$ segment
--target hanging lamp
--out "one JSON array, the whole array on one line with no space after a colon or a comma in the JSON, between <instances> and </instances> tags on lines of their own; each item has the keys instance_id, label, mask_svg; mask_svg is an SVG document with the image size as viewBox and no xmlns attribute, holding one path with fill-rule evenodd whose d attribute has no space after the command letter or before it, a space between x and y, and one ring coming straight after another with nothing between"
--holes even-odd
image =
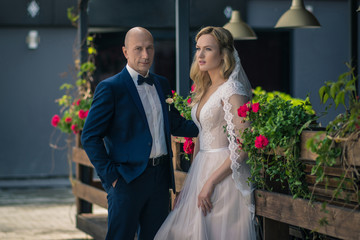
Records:
<instances>
[{"instance_id":1,"label":"hanging lamp","mask_svg":"<svg viewBox=\"0 0 360 240\"><path fill-rule=\"evenodd\" d=\"M233 36L234 40L256 40L257 38L256 34L255 33L250 27L250 26L241 20L240 13L238 10L233 10L232 13L230 21L226 24L223 27L231 32Z\"/></svg>"},{"instance_id":2,"label":"hanging lamp","mask_svg":"<svg viewBox=\"0 0 360 240\"><path fill-rule=\"evenodd\" d=\"M305 8L305 6L303 0L292 0L292 4L289 10L284 13L280 18L275 26L275 28L319 28L320 24L313 14Z\"/></svg>"}]
</instances>

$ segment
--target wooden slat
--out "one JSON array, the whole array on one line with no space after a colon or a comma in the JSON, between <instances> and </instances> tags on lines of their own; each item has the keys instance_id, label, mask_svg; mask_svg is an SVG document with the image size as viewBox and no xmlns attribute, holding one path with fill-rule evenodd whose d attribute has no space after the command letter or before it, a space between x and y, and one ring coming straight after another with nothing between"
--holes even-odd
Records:
<instances>
[{"instance_id":1,"label":"wooden slat","mask_svg":"<svg viewBox=\"0 0 360 240\"><path fill-rule=\"evenodd\" d=\"M316 131L303 131L301 135L300 144L301 153L300 156L301 158L311 160L315 160L318 155L312 152L308 149L306 147L306 143L308 139L313 137L318 132ZM325 134L324 134L321 136L322 140L325 136Z\"/></svg>"},{"instance_id":2,"label":"wooden slat","mask_svg":"<svg viewBox=\"0 0 360 240\"><path fill-rule=\"evenodd\" d=\"M315 195L326 196L324 197L332 198L334 189L329 187L326 189L319 186L318 186L314 188L313 186L309 186L310 193L311 192L315 191L314 192ZM347 200L352 202L356 202L358 201L357 196L355 192L348 192L342 191L337 197L337 199L340 199L345 201Z\"/></svg>"},{"instance_id":3,"label":"wooden slat","mask_svg":"<svg viewBox=\"0 0 360 240\"><path fill-rule=\"evenodd\" d=\"M350 164L354 166L360 167L360 142L359 140L355 142L354 142L351 144L349 146L351 150L349 151L347 156Z\"/></svg>"},{"instance_id":4,"label":"wooden slat","mask_svg":"<svg viewBox=\"0 0 360 240\"><path fill-rule=\"evenodd\" d=\"M174 170L181 170L180 161L180 146L179 137L176 137L172 136L172 142L173 160L173 164Z\"/></svg>"},{"instance_id":5,"label":"wooden slat","mask_svg":"<svg viewBox=\"0 0 360 240\"><path fill-rule=\"evenodd\" d=\"M310 160L314 162L317 156L317 155L306 148L306 141L310 138L311 138L317 134L317 131L303 131L301 135L301 140L300 147L301 151L300 158ZM360 167L360 141L354 141L348 145L349 149L349 151L347 155L348 159L348 163L353 166ZM326 136L323 134L319 137L322 139ZM338 166L340 163L340 157L337 161ZM345 147L344 143L341 143L340 146Z\"/></svg>"},{"instance_id":6,"label":"wooden slat","mask_svg":"<svg viewBox=\"0 0 360 240\"><path fill-rule=\"evenodd\" d=\"M82 231L92 236L94 239L99 240L104 240L106 236L107 230L107 214L81 214L76 216L76 227Z\"/></svg>"},{"instance_id":7,"label":"wooden slat","mask_svg":"<svg viewBox=\"0 0 360 240\"><path fill-rule=\"evenodd\" d=\"M87 201L98 205L102 207L107 208L107 193L97 188L80 182L81 181L74 180L74 183L72 187L73 194L77 197Z\"/></svg>"},{"instance_id":8,"label":"wooden slat","mask_svg":"<svg viewBox=\"0 0 360 240\"><path fill-rule=\"evenodd\" d=\"M346 202L339 199L332 199L328 197L318 195L317 197L316 195L316 201L322 202L326 202L330 204L335 206L349 208L355 210L360 210L360 206L356 203Z\"/></svg>"},{"instance_id":9,"label":"wooden slat","mask_svg":"<svg viewBox=\"0 0 360 240\"><path fill-rule=\"evenodd\" d=\"M360 211L352 210L329 205L328 204L326 209L328 213L321 212L322 207L320 203L316 202L310 205L308 200L300 199L293 199L291 196L283 194L269 192L261 190L255 190L256 206L256 214L268 218L285 223L316 231L316 232L343 239L360 240ZM325 217L329 224L324 226L320 225L319 220Z\"/></svg>"},{"instance_id":10,"label":"wooden slat","mask_svg":"<svg viewBox=\"0 0 360 240\"><path fill-rule=\"evenodd\" d=\"M186 172L175 170L174 174L175 176L175 182L177 191L181 191L183 187L183 185L187 175Z\"/></svg>"},{"instance_id":11,"label":"wooden slat","mask_svg":"<svg viewBox=\"0 0 360 240\"><path fill-rule=\"evenodd\" d=\"M89 159L86 153L82 148L74 147L73 146L72 159L73 157L73 162L84 165L90 167L94 168Z\"/></svg>"},{"instance_id":12,"label":"wooden slat","mask_svg":"<svg viewBox=\"0 0 360 240\"><path fill-rule=\"evenodd\" d=\"M339 177L344 173L347 178L351 178L352 177L352 173L353 169L351 169L347 172L346 172L342 169L338 167L326 167L325 170L325 175ZM311 173L311 170L314 165L309 164L305 164L305 167L304 172L309 173Z\"/></svg>"},{"instance_id":13,"label":"wooden slat","mask_svg":"<svg viewBox=\"0 0 360 240\"><path fill-rule=\"evenodd\" d=\"M328 177L328 179L327 186L330 187L336 188L340 182L338 179L335 179L331 177ZM316 176L308 175L305 176L307 184L309 184L314 185L316 182ZM354 188L354 186L350 183L346 181L344 181L344 185L345 189L349 190L353 190ZM320 182L316 185L319 186L325 186L325 182Z\"/></svg>"}]
</instances>

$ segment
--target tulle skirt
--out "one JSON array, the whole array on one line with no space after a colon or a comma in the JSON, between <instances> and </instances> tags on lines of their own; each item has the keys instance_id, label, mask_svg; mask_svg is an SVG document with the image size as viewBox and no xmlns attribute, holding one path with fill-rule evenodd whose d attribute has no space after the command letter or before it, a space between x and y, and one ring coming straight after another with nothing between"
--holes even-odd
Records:
<instances>
[{"instance_id":1,"label":"tulle skirt","mask_svg":"<svg viewBox=\"0 0 360 240\"><path fill-rule=\"evenodd\" d=\"M228 156L230 151L226 148L207 151L200 151L193 162L182 189L177 205L169 215L154 238L158 240L220 240L251 240L256 238L254 223L252 215L239 190L236 189L233 179L230 175L217 185L211 199L213 206L212 212L204 216L200 208L197 207L197 197L206 181L216 169L218 169Z\"/></svg>"}]
</instances>

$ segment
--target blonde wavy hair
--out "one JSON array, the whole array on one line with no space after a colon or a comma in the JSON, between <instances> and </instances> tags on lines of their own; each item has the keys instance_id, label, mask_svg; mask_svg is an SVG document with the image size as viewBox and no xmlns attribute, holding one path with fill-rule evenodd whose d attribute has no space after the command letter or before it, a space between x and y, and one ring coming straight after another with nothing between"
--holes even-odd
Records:
<instances>
[{"instance_id":1,"label":"blonde wavy hair","mask_svg":"<svg viewBox=\"0 0 360 240\"><path fill-rule=\"evenodd\" d=\"M220 49L220 54L223 54L224 58L221 62L221 71L220 73L223 78L227 80L235 67L235 59L233 55L234 49L234 43L233 38L230 32L222 27L218 27L208 26L209 27L202 28L195 37L196 43L200 37L206 34L212 35L216 40ZM211 81L208 72L199 71L199 67L195 53L191 67L190 72L190 78L194 81L195 89L193 93L192 101L191 105L193 105L200 101L200 100L208 88L211 84Z\"/></svg>"}]
</instances>

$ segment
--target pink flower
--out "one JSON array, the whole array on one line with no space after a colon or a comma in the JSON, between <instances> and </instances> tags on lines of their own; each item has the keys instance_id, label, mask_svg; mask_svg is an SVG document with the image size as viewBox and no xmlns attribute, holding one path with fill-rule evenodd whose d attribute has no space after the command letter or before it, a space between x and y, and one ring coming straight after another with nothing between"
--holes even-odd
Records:
<instances>
[{"instance_id":1,"label":"pink flower","mask_svg":"<svg viewBox=\"0 0 360 240\"><path fill-rule=\"evenodd\" d=\"M85 111L82 109L80 109L78 113L79 118L81 119L85 119L86 118L88 114L88 110L86 111Z\"/></svg>"},{"instance_id":2,"label":"pink flower","mask_svg":"<svg viewBox=\"0 0 360 240\"><path fill-rule=\"evenodd\" d=\"M79 106L81 102L81 99L78 99L76 103L77 106Z\"/></svg>"},{"instance_id":3,"label":"pink flower","mask_svg":"<svg viewBox=\"0 0 360 240\"><path fill-rule=\"evenodd\" d=\"M192 138L189 138L185 137L185 141L183 147L184 152L187 154L192 154L194 151L194 144L192 140Z\"/></svg>"},{"instance_id":4,"label":"pink flower","mask_svg":"<svg viewBox=\"0 0 360 240\"><path fill-rule=\"evenodd\" d=\"M52 118L51 122L52 126L57 127L58 123L60 122L60 118L59 115L54 115Z\"/></svg>"},{"instance_id":5,"label":"pink flower","mask_svg":"<svg viewBox=\"0 0 360 240\"><path fill-rule=\"evenodd\" d=\"M190 105L192 101L191 96L187 101L188 104Z\"/></svg>"},{"instance_id":6,"label":"pink flower","mask_svg":"<svg viewBox=\"0 0 360 240\"><path fill-rule=\"evenodd\" d=\"M65 117L65 122L67 123L71 123L72 122L72 118L71 117L67 117L66 119Z\"/></svg>"},{"instance_id":7,"label":"pink flower","mask_svg":"<svg viewBox=\"0 0 360 240\"><path fill-rule=\"evenodd\" d=\"M260 135L256 137L255 142L255 147L259 149L262 149L267 146L269 142L267 138L265 136L261 135Z\"/></svg>"},{"instance_id":8,"label":"pink flower","mask_svg":"<svg viewBox=\"0 0 360 240\"><path fill-rule=\"evenodd\" d=\"M254 103L252 106L252 110L255 114L256 113L260 110L260 106L259 103Z\"/></svg>"},{"instance_id":9,"label":"pink flower","mask_svg":"<svg viewBox=\"0 0 360 240\"><path fill-rule=\"evenodd\" d=\"M239 107L238 111L238 115L241 117L245 117L247 116L247 112L251 111L250 110L249 105L248 107L248 103L244 104L244 105Z\"/></svg>"},{"instance_id":10,"label":"pink flower","mask_svg":"<svg viewBox=\"0 0 360 240\"><path fill-rule=\"evenodd\" d=\"M171 89L172 95L175 95L175 91L173 89L172 91Z\"/></svg>"},{"instance_id":11,"label":"pink flower","mask_svg":"<svg viewBox=\"0 0 360 240\"><path fill-rule=\"evenodd\" d=\"M71 126L71 129L75 135L76 134L80 131L77 130L77 126L78 125L74 124Z\"/></svg>"},{"instance_id":12,"label":"pink flower","mask_svg":"<svg viewBox=\"0 0 360 240\"><path fill-rule=\"evenodd\" d=\"M194 92L196 87L194 83L191 87L191 92Z\"/></svg>"}]
</instances>

